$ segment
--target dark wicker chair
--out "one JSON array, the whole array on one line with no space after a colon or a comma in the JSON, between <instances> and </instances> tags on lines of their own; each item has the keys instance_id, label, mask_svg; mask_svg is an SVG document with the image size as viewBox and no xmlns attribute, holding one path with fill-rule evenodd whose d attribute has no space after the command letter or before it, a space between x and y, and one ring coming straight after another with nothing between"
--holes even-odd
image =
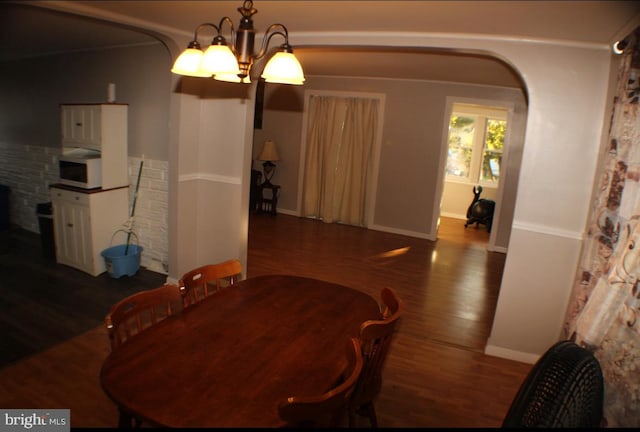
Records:
<instances>
[{"instance_id":1,"label":"dark wicker chair","mask_svg":"<svg viewBox=\"0 0 640 432\"><path fill-rule=\"evenodd\" d=\"M517 393L503 422L503 427L586 428L600 427L603 415L604 385L602 371L598 361L591 352L570 341L560 341L552 346L538 361L532 369Z\"/></svg>"}]
</instances>

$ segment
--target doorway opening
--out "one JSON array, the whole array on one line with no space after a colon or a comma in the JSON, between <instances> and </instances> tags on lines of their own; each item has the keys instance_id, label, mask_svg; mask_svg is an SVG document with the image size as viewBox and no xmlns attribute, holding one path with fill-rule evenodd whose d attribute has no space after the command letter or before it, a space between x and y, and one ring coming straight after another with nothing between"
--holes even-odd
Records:
<instances>
[{"instance_id":1,"label":"doorway opening","mask_svg":"<svg viewBox=\"0 0 640 432\"><path fill-rule=\"evenodd\" d=\"M502 195L501 168L507 164L509 135L513 107L501 101L475 100L449 97L447 101L442 148L443 157L440 162L440 172L444 173L440 180L441 186L440 205L437 209L438 213L434 218L437 222L439 231L440 217L445 217L460 222L460 229L486 229L487 246L490 250L495 247L495 235L499 222L499 212ZM478 199L491 200L495 205L489 223L471 223L467 228L472 203Z\"/></svg>"}]
</instances>

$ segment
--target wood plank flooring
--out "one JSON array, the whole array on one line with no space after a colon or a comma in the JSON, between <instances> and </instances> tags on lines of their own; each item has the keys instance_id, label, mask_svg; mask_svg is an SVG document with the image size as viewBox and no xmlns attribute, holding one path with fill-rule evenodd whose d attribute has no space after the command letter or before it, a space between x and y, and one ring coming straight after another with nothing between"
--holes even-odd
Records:
<instances>
[{"instance_id":1,"label":"wood plank flooring","mask_svg":"<svg viewBox=\"0 0 640 432\"><path fill-rule=\"evenodd\" d=\"M393 286L405 303L405 312L385 368L383 388L376 404L380 427L496 427L500 425L514 395L530 369L531 365L484 355L482 351L491 328L505 255L485 251L488 234L483 229L464 228L464 221L443 219L437 242L287 216L251 215L247 272L248 277L271 273L295 274L314 277L343 284L364 291L378 299L382 286ZM98 379L99 367L110 349L103 326L99 326L37 354L0 369L0 408L70 408L72 428L111 427L117 424L117 411L101 390Z\"/></svg>"},{"instance_id":2,"label":"wood plank flooring","mask_svg":"<svg viewBox=\"0 0 640 432\"><path fill-rule=\"evenodd\" d=\"M95 277L70 267L56 264L55 259L42 253L40 236L24 230L12 230L9 234L5 233L2 239L4 248L0 253L0 330L3 339L0 348L0 368L26 356L43 350L57 343L96 327L102 323L110 305L133 293L162 285L166 279L165 275L141 269L134 277L112 278L106 273Z\"/></svg>"},{"instance_id":3,"label":"wood plank flooring","mask_svg":"<svg viewBox=\"0 0 640 432\"><path fill-rule=\"evenodd\" d=\"M399 235L283 215L271 218L257 214L250 222L248 265L247 274L251 276L272 273L291 274L312 277L342 284L366 292L378 299L382 286L392 286L406 302L406 316L403 325L403 334L414 334L422 340L432 340L482 352L490 332L506 254L486 252L489 233L482 229L464 228L464 221L443 218L439 240L435 242Z\"/></svg>"}]
</instances>

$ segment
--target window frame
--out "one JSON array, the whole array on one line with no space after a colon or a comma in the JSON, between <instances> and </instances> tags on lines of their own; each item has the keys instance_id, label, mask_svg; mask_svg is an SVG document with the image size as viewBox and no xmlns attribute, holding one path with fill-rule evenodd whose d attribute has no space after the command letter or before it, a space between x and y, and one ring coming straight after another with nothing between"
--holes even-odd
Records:
<instances>
[{"instance_id":1,"label":"window frame","mask_svg":"<svg viewBox=\"0 0 640 432\"><path fill-rule=\"evenodd\" d=\"M482 164L486 151L486 140L488 129L488 120L498 120L507 122L505 129L505 143L509 124L509 112L508 108L481 105L457 102L453 102L447 125L450 125L452 116L474 117L474 133L471 150L471 160L469 166L469 171L467 177L452 175L446 172L446 167L448 163L448 152L445 163L445 180L449 182L453 182L472 185L478 185L497 188L502 172L502 161L501 163L499 176L497 180L482 180ZM447 133L446 142L448 151L449 145L450 128L447 128ZM501 153L501 162L504 156L504 145Z\"/></svg>"}]
</instances>

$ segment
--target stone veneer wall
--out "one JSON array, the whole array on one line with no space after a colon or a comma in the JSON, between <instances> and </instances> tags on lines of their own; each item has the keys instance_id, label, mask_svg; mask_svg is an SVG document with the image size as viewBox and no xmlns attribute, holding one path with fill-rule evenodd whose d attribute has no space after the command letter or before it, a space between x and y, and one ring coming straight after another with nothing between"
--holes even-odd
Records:
<instances>
[{"instance_id":1,"label":"stone veneer wall","mask_svg":"<svg viewBox=\"0 0 640 432\"><path fill-rule=\"evenodd\" d=\"M36 204L50 201L49 185L58 182L58 170L57 166L60 150L55 148L34 146L13 146L0 141L0 184L10 187L10 218L11 224L35 233L39 233L39 222L36 213ZM134 216L133 231L138 237L139 243L143 248L141 259L141 266L156 272L168 274L168 162L145 159L137 197ZM130 197L129 213L133 200L141 158L129 157L129 172ZM119 242L116 236L114 244Z\"/></svg>"},{"instance_id":2,"label":"stone veneer wall","mask_svg":"<svg viewBox=\"0 0 640 432\"><path fill-rule=\"evenodd\" d=\"M144 159L142 172L134 212L133 232L137 235L143 250L141 258L141 266L160 273L168 274L168 162L164 161ZM130 201L129 210L131 211L134 198L141 158L129 157L129 177L130 191L129 195Z\"/></svg>"},{"instance_id":3,"label":"stone veneer wall","mask_svg":"<svg viewBox=\"0 0 640 432\"><path fill-rule=\"evenodd\" d=\"M16 225L29 231L39 233L39 225L36 213L36 204L51 201L49 190L49 185L57 182L58 176L57 162L61 150L48 147L28 146L12 146L0 141L0 184L7 186L11 189L9 197L10 207L10 221L12 225Z\"/></svg>"}]
</instances>

